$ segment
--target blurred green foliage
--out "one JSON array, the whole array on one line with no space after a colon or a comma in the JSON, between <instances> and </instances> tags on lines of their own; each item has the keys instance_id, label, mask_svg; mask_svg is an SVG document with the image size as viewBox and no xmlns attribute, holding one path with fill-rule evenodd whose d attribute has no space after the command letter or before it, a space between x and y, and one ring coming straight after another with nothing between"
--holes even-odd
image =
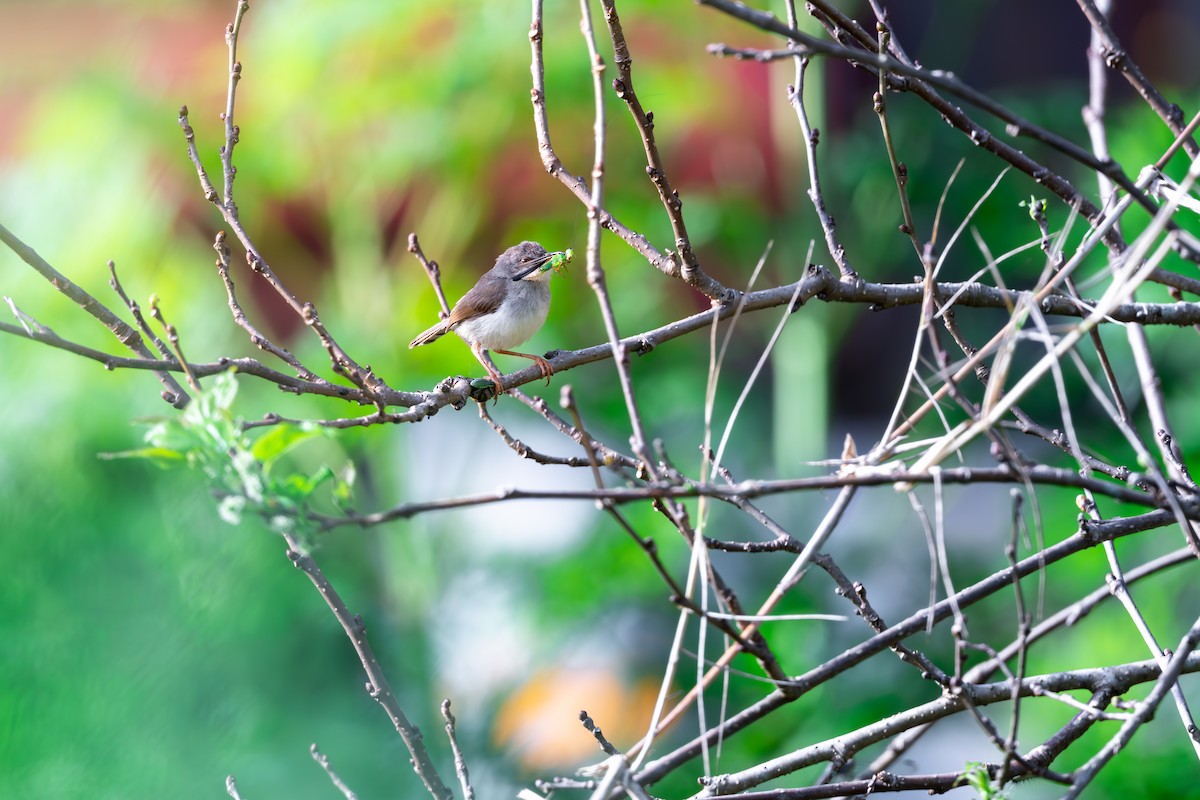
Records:
<instances>
[{"instance_id":1,"label":"blurred green foliage","mask_svg":"<svg viewBox=\"0 0 1200 800\"><path fill-rule=\"evenodd\" d=\"M188 473L96 456L138 446L137 418L166 413L150 373L118 372L11 337L0 339L0 561L10 568L0 588L0 796L212 798L232 771L247 796L330 797L332 791L304 752L315 739L361 797L420 792L387 720L362 690L360 669L337 624L262 524L225 525L207 488ZM505 245L528 237L581 254L555 282L552 318L531 348L580 348L605 338L584 274L585 209L543 173L529 109L529 23L523 7L472 0L434 4L258 0L247 15L239 50L237 197L243 220L268 260L302 299L312 299L341 343L399 389L425 389L447 374L480 372L466 348L451 340L410 352L403 344L436 317L434 294L404 244L411 230L441 267L448 296L459 297ZM210 245L221 220L202 199L175 117L186 102L208 171L216 180L227 57L221 35L234 3L128 3L8 3L0 9L0 28L25 32L0 55L0 220L59 269L112 306L104 260L113 259L131 296L157 295L191 359L257 354L229 319ZM457 578L482 571L529 636L508 643L550 666L582 619L603 633L620 629L610 614L642 621L620 664L630 684L658 674L674 620L646 557L600 513L574 506L553 515L528 505L428 516L367 532L345 530L317 542L317 556L352 608L363 616L395 689L445 765L436 707L457 668L489 687L491 663L441 629ZM761 283L796 280L815 236L814 261L829 264L804 194L799 135L782 91L792 67L716 60L702 50L709 40L763 45L767 39L711 13L648 1L623 10L640 97L655 113L656 134L705 266L728 285L743 286L769 239L775 244ZM873 331L865 346L905 361L915 317L813 303L797 315L738 423L727 462L737 478L806 474L806 461L836 453L844 430L877 435L899 381L874 364L864 371L855 337ZM518 480L513 455L467 411L448 411L418 428L340 431L288 454L287 469L310 475L352 459L360 471L358 501L364 511ZM856 267L868 280L903 280L918 269L898 225L900 208L866 92L854 123L822 131L825 191ZM911 97L896 96L890 106L919 224L931 229L943 191L942 243L1001 170ZM644 419L682 469L696 471L708 345L703 335L673 341L632 365ZM726 743L718 767L728 770L867 722L924 698L899 679L895 696L877 697L866 677L851 673L798 702L795 727L758 725ZM546 4L547 99L554 145L570 171L586 176L591 168L591 80L573 6ZM674 247L627 112L609 96L608 209L661 247ZM606 236L603 254L623 333L646 329L706 307L701 299L647 268L623 243ZM520 681L518 669L501 684L454 701L462 739L482 796L498 795L529 778L494 740L490 721ZM65 337L117 352L108 335L7 252L0 254L0 288L24 311ZM922 531L905 504L854 510L851 540L830 545L847 568L871 574L880 543L924 558ZM625 441L624 404L607 361L529 388L553 402L562 383L574 384L588 427L603 440ZM1008 173L970 221L995 255L1032 241L1038 232L1017 203L1040 191L1024 176ZM243 269L235 275L244 305L268 333L312 365L326 363L318 343ZM718 432L782 310L743 319L716 399ZM1142 657L1126 621L1107 608L1070 633L1081 663ZM1136 760L1119 758L1094 795L1118 797L1153 758L1164 775L1186 752L1177 730L1152 725ZM1112 116L1113 154L1135 174L1170 138L1144 109L1117 109ZM1002 98L1030 118L1081 141L1082 85L1067 81L1048 92ZM1192 405L1197 377L1189 353L1164 346L1164 382L1185 453L1200 441ZM336 401L288 396L242 378L236 413L246 418L273 411L300 418L348 414ZM799 672L820 652L862 639L855 622L770 630ZM971 507L972 488L955 494L992 549L962 563L963 576L988 574L1006 536L1004 503ZM1096 587L1106 567L1091 555L1051 572L1048 605ZM685 562L687 549L648 507L626 511L673 566ZM823 500L791 496L762 503L799 536L822 514ZM817 579L789 597L781 612L846 610ZM963 281L986 264L967 232L947 259L943 278ZM1042 500L1048 541L1067 535L1074 494L1059 491ZM756 571L788 560L717 556L732 582L752 585ZM1009 286L1027 286L1044 266L1035 249L1002 268ZM537 436L523 406L503 400L495 415L518 436ZM714 511L712 525L724 539L754 538L739 515ZM1011 625L1012 605L999 602L972 619L978 625ZM1119 546L1132 554L1179 546L1163 533ZM764 686L735 678L729 708L757 700ZM898 608L920 608L928 588L895 587ZM1166 591L1146 603L1163 626L1174 622ZM1050 392L1026 408L1037 417L1058 418ZM673 796L695 791L682 774L654 789ZM936 634L919 646L947 660L951 644ZM1097 417L1077 415L1089 442L1102 435ZM537 443L555 454L578 455L563 439ZM1067 212L1051 202L1052 227L1066 228ZM882 662L872 681L908 668ZM1057 162L1085 187L1092 177ZM969 335L989 326L962 318ZM1184 592L1184 575L1164 582Z\"/></svg>"}]
</instances>

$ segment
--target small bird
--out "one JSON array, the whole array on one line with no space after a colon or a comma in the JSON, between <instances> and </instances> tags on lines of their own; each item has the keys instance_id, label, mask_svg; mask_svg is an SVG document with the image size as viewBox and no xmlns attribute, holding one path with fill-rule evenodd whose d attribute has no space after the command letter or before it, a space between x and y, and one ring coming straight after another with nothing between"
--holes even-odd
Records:
<instances>
[{"instance_id":1,"label":"small bird","mask_svg":"<svg viewBox=\"0 0 1200 800\"><path fill-rule=\"evenodd\" d=\"M528 341L546 321L552 296L546 280L572 258L572 250L549 253L538 243L526 241L509 248L497 258L495 264L454 306L448 317L417 336L409 344L409 349L432 342L451 331L467 342L495 385L497 394L505 391L500 374L486 351L528 358L534 361L547 381L553 373L553 367L542 357L510 350Z\"/></svg>"}]
</instances>

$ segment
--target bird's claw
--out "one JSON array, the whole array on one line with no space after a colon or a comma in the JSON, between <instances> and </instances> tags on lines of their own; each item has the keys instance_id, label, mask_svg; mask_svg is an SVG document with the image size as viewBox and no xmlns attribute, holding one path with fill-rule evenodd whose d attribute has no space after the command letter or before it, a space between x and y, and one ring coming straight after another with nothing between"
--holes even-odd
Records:
<instances>
[{"instance_id":1,"label":"bird's claw","mask_svg":"<svg viewBox=\"0 0 1200 800\"><path fill-rule=\"evenodd\" d=\"M554 370L551 364L546 359L542 358L534 357L535 363L541 372L541 376L546 379L546 384L549 385L551 376L554 374Z\"/></svg>"}]
</instances>

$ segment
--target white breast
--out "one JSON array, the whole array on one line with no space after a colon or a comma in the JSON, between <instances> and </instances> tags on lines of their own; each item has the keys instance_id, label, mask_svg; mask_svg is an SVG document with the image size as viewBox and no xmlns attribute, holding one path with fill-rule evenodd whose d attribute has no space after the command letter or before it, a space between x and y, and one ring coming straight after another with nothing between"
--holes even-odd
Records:
<instances>
[{"instance_id":1,"label":"white breast","mask_svg":"<svg viewBox=\"0 0 1200 800\"><path fill-rule=\"evenodd\" d=\"M544 323L549 311L551 294L548 285L541 281L522 280L513 282L504 302L494 313L460 323L453 330L468 343L478 343L488 350L508 350L518 347L534 335Z\"/></svg>"}]
</instances>

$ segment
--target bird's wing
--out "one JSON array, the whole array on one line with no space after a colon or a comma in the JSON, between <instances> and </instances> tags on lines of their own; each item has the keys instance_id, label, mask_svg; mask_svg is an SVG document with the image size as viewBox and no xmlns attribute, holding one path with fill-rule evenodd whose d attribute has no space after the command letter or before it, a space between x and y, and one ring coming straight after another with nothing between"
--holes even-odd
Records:
<instances>
[{"instance_id":1,"label":"bird's wing","mask_svg":"<svg viewBox=\"0 0 1200 800\"><path fill-rule=\"evenodd\" d=\"M455 305L446 321L447 329L453 329L457 324L469 319L496 311L502 304L506 294L505 278L488 272Z\"/></svg>"}]
</instances>

